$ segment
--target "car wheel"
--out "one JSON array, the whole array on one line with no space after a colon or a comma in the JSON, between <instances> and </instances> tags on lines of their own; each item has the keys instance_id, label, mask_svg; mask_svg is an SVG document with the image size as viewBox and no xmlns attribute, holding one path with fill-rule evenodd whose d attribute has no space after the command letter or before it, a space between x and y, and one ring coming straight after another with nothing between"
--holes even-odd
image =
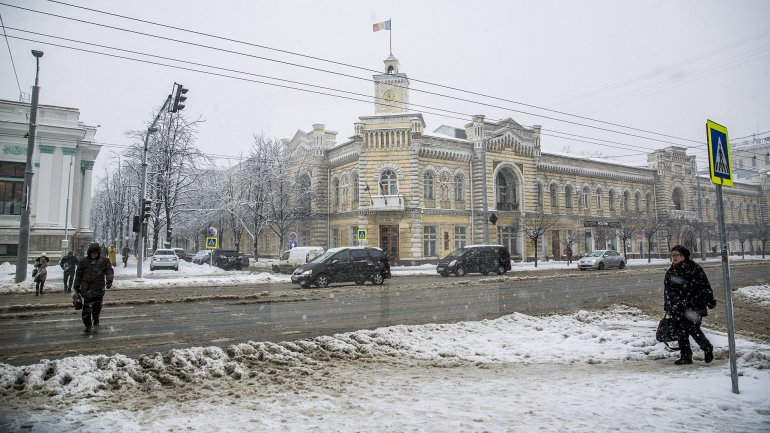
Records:
<instances>
[{"instance_id":1,"label":"car wheel","mask_svg":"<svg viewBox=\"0 0 770 433\"><path fill-rule=\"evenodd\" d=\"M154 267L152 266L150 266L150 271L154 271Z\"/></svg>"},{"instance_id":2,"label":"car wheel","mask_svg":"<svg viewBox=\"0 0 770 433\"><path fill-rule=\"evenodd\" d=\"M303 289L307 289L309 286L309 284L305 283L301 284L300 283L300 287Z\"/></svg>"},{"instance_id":3,"label":"car wheel","mask_svg":"<svg viewBox=\"0 0 770 433\"><path fill-rule=\"evenodd\" d=\"M499 265L496 270L497 275L502 275L506 273L506 269L504 266L500 265Z\"/></svg>"},{"instance_id":4,"label":"car wheel","mask_svg":"<svg viewBox=\"0 0 770 433\"><path fill-rule=\"evenodd\" d=\"M273 264L272 269L274 273L278 273L280 272L279 268L275 265L274 266Z\"/></svg>"},{"instance_id":5,"label":"car wheel","mask_svg":"<svg viewBox=\"0 0 770 433\"><path fill-rule=\"evenodd\" d=\"M377 272L371 277L372 284L377 285L381 285L384 283L384 279L383 275L379 272Z\"/></svg>"},{"instance_id":6,"label":"car wheel","mask_svg":"<svg viewBox=\"0 0 770 433\"><path fill-rule=\"evenodd\" d=\"M605 269L605 265L604 262L600 262L598 266L599 271L600 270L604 270Z\"/></svg>"},{"instance_id":7,"label":"car wheel","mask_svg":"<svg viewBox=\"0 0 770 433\"><path fill-rule=\"evenodd\" d=\"M466 273L465 269L461 267L458 267L455 272L455 274L459 277L461 277L465 275Z\"/></svg>"},{"instance_id":8,"label":"car wheel","mask_svg":"<svg viewBox=\"0 0 770 433\"><path fill-rule=\"evenodd\" d=\"M626 265L627 264L623 261L622 260L619 264L619 269L624 269Z\"/></svg>"},{"instance_id":9,"label":"car wheel","mask_svg":"<svg viewBox=\"0 0 770 433\"><path fill-rule=\"evenodd\" d=\"M320 288L324 288L328 286L329 282L329 279L327 275L323 274L322 274L317 277L315 281L315 285Z\"/></svg>"},{"instance_id":10,"label":"car wheel","mask_svg":"<svg viewBox=\"0 0 770 433\"><path fill-rule=\"evenodd\" d=\"M179 268L177 267L176 266L175 271L179 271Z\"/></svg>"}]
</instances>

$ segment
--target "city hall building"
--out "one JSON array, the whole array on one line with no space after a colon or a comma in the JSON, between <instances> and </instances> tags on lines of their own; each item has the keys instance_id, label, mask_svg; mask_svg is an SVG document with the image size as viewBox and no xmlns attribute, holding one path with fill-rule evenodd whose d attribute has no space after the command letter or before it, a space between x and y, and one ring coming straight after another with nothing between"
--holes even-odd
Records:
<instances>
[{"instance_id":1,"label":"city hall building","mask_svg":"<svg viewBox=\"0 0 770 433\"><path fill-rule=\"evenodd\" d=\"M633 256L646 254L649 242L640 228L624 238L617 234L625 218L680 221L672 242L710 251L718 244L717 235L710 229L701 248L695 229L717 221L715 188L706 173L697 174L695 158L682 147L670 147L649 153L647 168L642 168L542 151L540 126L524 127L512 119L490 122L482 115L474 116L460 129L442 125L428 133L422 114L409 111L409 78L399 70L399 61L391 54L384 62L384 72L374 76L375 115L361 117L354 125L354 136L339 144L335 132L318 123L308 133L300 130L283 144L289 154L310 157L311 165L295 175L312 190L311 217L297 227L298 244L331 247L354 245L378 246L387 251L393 263L410 264L429 262L467 244L492 243L507 246L515 260L559 259L569 244L576 255L597 249L614 247ZM726 222L747 226L768 218L768 170L724 190ZM538 250L522 229L537 226L537 221L549 221L539 241ZM279 247L275 238L265 234L259 241L263 253L276 254ZM656 235L649 246L655 254L666 251L667 245Z\"/></svg>"}]
</instances>

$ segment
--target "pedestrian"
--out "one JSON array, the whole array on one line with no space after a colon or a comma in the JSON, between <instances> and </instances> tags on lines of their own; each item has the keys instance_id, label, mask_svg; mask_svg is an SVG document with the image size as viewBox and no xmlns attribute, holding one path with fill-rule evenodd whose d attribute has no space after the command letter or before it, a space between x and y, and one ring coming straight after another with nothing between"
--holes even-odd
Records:
<instances>
[{"instance_id":1,"label":"pedestrian","mask_svg":"<svg viewBox=\"0 0 770 433\"><path fill-rule=\"evenodd\" d=\"M670 314L679 332L678 343L681 357L674 364L679 365L692 364L692 351L688 337L692 336L694 340L704 352L704 361L709 364L713 359L713 347L701 329L702 318L708 314L707 309L713 309L716 305L716 300L706 274L700 266L690 259L690 250L681 245L676 245L671 250L671 267L667 270L664 280L664 310Z\"/></svg>"},{"instance_id":2,"label":"pedestrian","mask_svg":"<svg viewBox=\"0 0 770 433\"><path fill-rule=\"evenodd\" d=\"M570 246L568 245L566 248L565 253L567 258L568 264L569 265L571 264L572 260L573 252Z\"/></svg>"},{"instance_id":3,"label":"pedestrian","mask_svg":"<svg viewBox=\"0 0 770 433\"><path fill-rule=\"evenodd\" d=\"M101 257L103 257L107 258L108 256L108 249L106 245L106 243L102 243L101 246L100 253Z\"/></svg>"},{"instance_id":4,"label":"pedestrian","mask_svg":"<svg viewBox=\"0 0 770 433\"><path fill-rule=\"evenodd\" d=\"M115 244L111 244L108 250L108 256L111 263L113 267L116 266L116 248Z\"/></svg>"},{"instance_id":5,"label":"pedestrian","mask_svg":"<svg viewBox=\"0 0 770 433\"><path fill-rule=\"evenodd\" d=\"M101 255L100 247L98 243L93 243L89 245L86 256L80 260L76 273L74 284L75 292L83 299L82 318L85 328L84 332L89 335L94 327L99 327L99 320L105 289L111 288L113 282L114 272L113 268L108 258Z\"/></svg>"},{"instance_id":6,"label":"pedestrian","mask_svg":"<svg viewBox=\"0 0 770 433\"><path fill-rule=\"evenodd\" d=\"M47 257L47 253L43 252L36 260L34 266L37 272L34 278L36 290L36 296L43 295L43 291L45 282L47 277L47 267L49 262L49 258Z\"/></svg>"},{"instance_id":7,"label":"pedestrian","mask_svg":"<svg viewBox=\"0 0 770 433\"><path fill-rule=\"evenodd\" d=\"M131 253L131 249L130 249L127 244L122 250L122 259L124 266L124 268L127 267L127 264L129 257Z\"/></svg>"},{"instance_id":8,"label":"pedestrian","mask_svg":"<svg viewBox=\"0 0 770 433\"><path fill-rule=\"evenodd\" d=\"M78 259L74 255L74 253L71 249L67 254L60 262L60 266L63 270L64 288L65 293L71 292L73 284L75 272L78 264Z\"/></svg>"}]
</instances>

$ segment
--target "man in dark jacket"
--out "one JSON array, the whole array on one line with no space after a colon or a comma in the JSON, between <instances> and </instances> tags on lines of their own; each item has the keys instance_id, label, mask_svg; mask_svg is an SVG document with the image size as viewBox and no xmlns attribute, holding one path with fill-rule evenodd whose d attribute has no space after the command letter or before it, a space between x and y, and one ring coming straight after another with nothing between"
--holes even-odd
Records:
<instances>
[{"instance_id":1,"label":"man in dark jacket","mask_svg":"<svg viewBox=\"0 0 770 433\"><path fill-rule=\"evenodd\" d=\"M74 255L73 251L69 250L67 254L60 262L60 266L63 270L64 286L64 292L71 292L75 273L78 263L78 259Z\"/></svg>"},{"instance_id":2,"label":"man in dark jacket","mask_svg":"<svg viewBox=\"0 0 770 433\"><path fill-rule=\"evenodd\" d=\"M690 335L704 352L704 361L709 364L713 359L713 347L700 328L702 318L708 314L707 310L715 307L716 303L711 286L705 273L701 267L690 259L690 251L682 245L676 245L671 250L672 265L666 272L664 280L664 310L670 314L679 330L679 338L680 360L674 361L676 365L692 364L692 351L689 339Z\"/></svg>"},{"instance_id":3,"label":"man in dark jacket","mask_svg":"<svg viewBox=\"0 0 770 433\"><path fill-rule=\"evenodd\" d=\"M74 285L75 290L83 299L82 319L85 326L85 333L91 333L92 326L99 327L99 317L105 292L105 288L109 289L112 285L114 274L112 265L107 257L101 255L99 243L93 243L89 245L86 256L80 261L76 271Z\"/></svg>"}]
</instances>

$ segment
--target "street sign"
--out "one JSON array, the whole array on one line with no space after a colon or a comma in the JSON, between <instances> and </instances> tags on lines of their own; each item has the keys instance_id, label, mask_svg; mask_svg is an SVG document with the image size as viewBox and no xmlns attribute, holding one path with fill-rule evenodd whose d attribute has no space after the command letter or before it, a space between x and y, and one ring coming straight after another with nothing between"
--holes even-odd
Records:
<instances>
[{"instance_id":1,"label":"street sign","mask_svg":"<svg viewBox=\"0 0 770 433\"><path fill-rule=\"evenodd\" d=\"M206 249L214 249L218 248L218 238L214 237L207 237L206 240Z\"/></svg>"},{"instance_id":2,"label":"street sign","mask_svg":"<svg viewBox=\"0 0 770 433\"><path fill-rule=\"evenodd\" d=\"M365 229L359 229L357 232L357 238L359 241L362 240L366 240L367 232Z\"/></svg>"},{"instance_id":3,"label":"street sign","mask_svg":"<svg viewBox=\"0 0 770 433\"><path fill-rule=\"evenodd\" d=\"M727 128L714 122L707 120L707 133L709 158L710 176L713 183L718 185L731 186L733 185L730 154L730 149Z\"/></svg>"}]
</instances>

